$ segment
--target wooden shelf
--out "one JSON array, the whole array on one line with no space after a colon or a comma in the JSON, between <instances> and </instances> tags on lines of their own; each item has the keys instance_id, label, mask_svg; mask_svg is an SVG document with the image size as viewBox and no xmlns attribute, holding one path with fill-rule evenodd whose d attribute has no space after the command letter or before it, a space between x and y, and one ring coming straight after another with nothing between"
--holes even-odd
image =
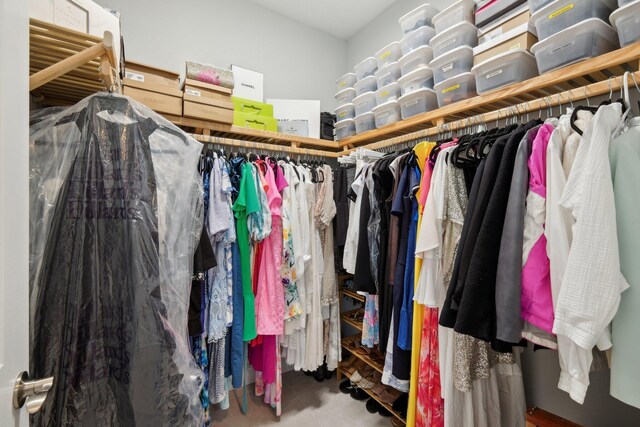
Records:
<instances>
[{"instance_id":1,"label":"wooden shelf","mask_svg":"<svg viewBox=\"0 0 640 427\"><path fill-rule=\"evenodd\" d=\"M383 407L387 410L394 416L401 421L406 424L406 421L400 414L393 410L392 405L382 401L379 396L375 395L372 390L368 390L362 389L372 398L376 401ZM345 376L350 379L351 375L345 368L339 367L340 372Z\"/></svg>"},{"instance_id":2,"label":"wooden shelf","mask_svg":"<svg viewBox=\"0 0 640 427\"><path fill-rule=\"evenodd\" d=\"M342 339L342 347L349 352L359 359L363 361L376 370L382 374L384 366L375 362L370 358L368 356L357 353L356 351L348 347L347 344L348 343L355 338L360 339L362 335L358 334L353 336L347 337ZM370 349L373 351L377 351L378 350Z\"/></svg>"},{"instance_id":3,"label":"wooden shelf","mask_svg":"<svg viewBox=\"0 0 640 427\"><path fill-rule=\"evenodd\" d=\"M342 313L341 318L343 322L355 328L361 332L362 332L363 328L363 324L362 321L355 320L353 317L354 313L355 314L359 311L361 311L361 309L357 309L345 312Z\"/></svg>"},{"instance_id":4,"label":"wooden shelf","mask_svg":"<svg viewBox=\"0 0 640 427\"><path fill-rule=\"evenodd\" d=\"M457 102L426 113L339 141L339 145L348 149L379 141L385 140L464 118L481 115L507 107L532 101L585 87L599 82L603 83L601 90L608 92L607 82L610 77L621 76L627 71L637 71L640 57L640 41L624 48L553 71L520 83L513 84L473 98ZM589 92L589 96L596 95Z\"/></svg>"},{"instance_id":5,"label":"wooden shelf","mask_svg":"<svg viewBox=\"0 0 640 427\"><path fill-rule=\"evenodd\" d=\"M104 38L100 38L34 19L30 19L30 90L35 97L35 102L47 105L71 105L88 96L118 84L112 34L106 31Z\"/></svg>"},{"instance_id":6,"label":"wooden shelf","mask_svg":"<svg viewBox=\"0 0 640 427\"><path fill-rule=\"evenodd\" d=\"M300 149L311 148L320 148L324 152L339 154L340 149L339 144L335 141L304 137L240 127L198 119L169 115L163 115L170 121L176 125L188 129L192 133L208 136L242 140L273 145L287 146Z\"/></svg>"},{"instance_id":7,"label":"wooden shelf","mask_svg":"<svg viewBox=\"0 0 640 427\"><path fill-rule=\"evenodd\" d=\"M344 296L348 297L353 299L364 303L365 301L365 297L355 292L345 288L344 287L341 291Z\"/></svg>"}]
</instances>

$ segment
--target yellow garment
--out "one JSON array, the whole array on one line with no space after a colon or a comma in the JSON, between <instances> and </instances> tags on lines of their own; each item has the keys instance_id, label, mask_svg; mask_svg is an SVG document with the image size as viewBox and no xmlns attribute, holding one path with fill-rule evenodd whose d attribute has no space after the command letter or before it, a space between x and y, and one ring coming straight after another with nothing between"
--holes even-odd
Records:
<instances>
[{"instance_id":1,"label":"yellow garment","mask_svg":"<svg viewBox=\"0 0 640 427\"><path fill-rule=\"evenodd\" d=\"M407 427L415 427L417 396L418 374L422 333L422 325L424 321L424 306L413 302L412 345L409 395L407 417ZM423 142L416 145L413 150L418 160L418 165L422 175L426 166L426 162L432 150L435 146L435 142ZM422 258L415 258L414 291L417 286L422 263ZM422 218L422 209L419 209L417 232L419 234ZM424 190L420 187L415 197L420 201L420 193Z\"/></svg>"}]
</instances>

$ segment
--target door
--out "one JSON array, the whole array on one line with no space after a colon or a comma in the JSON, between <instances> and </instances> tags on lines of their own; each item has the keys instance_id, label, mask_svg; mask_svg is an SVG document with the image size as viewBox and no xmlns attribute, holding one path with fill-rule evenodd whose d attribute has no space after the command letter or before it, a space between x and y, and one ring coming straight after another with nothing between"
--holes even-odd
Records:
<instances>
[{"instance_id":1,"label":"door","mask_svg":"<svg viewBox=\"0 0 640 427\"><path fill-rule=\"evenodd\" d=\"M0 0L0 426L28 426L26 409L17 410L13 408L13 390L16 378L23 371L28 370L29 361L28 348L29 311L28 306L28 168L28 159L28 0Z\"/></svg>"}]
</instances>

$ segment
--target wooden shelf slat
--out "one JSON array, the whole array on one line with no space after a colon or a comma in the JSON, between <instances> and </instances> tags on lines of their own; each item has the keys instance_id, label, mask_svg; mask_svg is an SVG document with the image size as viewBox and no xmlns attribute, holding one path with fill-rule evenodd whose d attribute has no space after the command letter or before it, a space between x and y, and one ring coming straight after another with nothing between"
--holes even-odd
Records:
<instances>
[{"instance_id":1,"label":"wooden shelf slat","mask_svg":"<svg viewBox=\"0 0 640 427\"><path fill-rule=\"evenodd\" d=\"M431 127L432 123L440 119L449 119L455 115L471 116L474 110L485 108L489 111L497 110L502 102L534 92L540 92L548 96L554 96L558 93L576 89L592 83L586 76L599 73L615 75L622 75L626 68L637 72L640 55L640 41L612 52L576 63L544 74L531 79L504 87L480 96L457 102L417 116L391 124L382 128L344 139L338 142L341 147L358 146L388 139L398 133L404 134L417 131Z\"/></svg>"},{"instance_id":2,"label":"wooden shelf slat","mask_svg":"<svg viewBox=\"0 0 640 427\"><path fill-rule=\"evenodd\" d=\"M372 367L379 372L383 373L384 366L380 364L376 363L370 358L368 356L357 353L357 352L346 345L355 339L361 339L361 334L355 335L343 338L341 344L343 348L355 356L363 361L368 365ZM379 350L371 349L371 351L377 351Z\"/></svg>"},{"instance_id":3,"label":"wooden shelf slat","mask_svg":"<svg viewBox=\"0 0 640 427\"><path fill-rule=\"evenodd\" d=\"M357 293L348 289L342 289L341 293L345 296L361 302L365 302L365 298L364 296Z\"/></svg>"},{"instance_id":4,"label":"wooden shelf slat","mask_svg":"<svg viewBox=\"0 0 640 427\"><path fill-rule=\"evenodd\" d=\"M361 310L360 309L357 309L353 310L341 313L341 320L346 323L355 328L361 332L362 332L363 328L363 324L362 321L355 320L352 316L357 312Z\"/></svg>"}]
</instances>

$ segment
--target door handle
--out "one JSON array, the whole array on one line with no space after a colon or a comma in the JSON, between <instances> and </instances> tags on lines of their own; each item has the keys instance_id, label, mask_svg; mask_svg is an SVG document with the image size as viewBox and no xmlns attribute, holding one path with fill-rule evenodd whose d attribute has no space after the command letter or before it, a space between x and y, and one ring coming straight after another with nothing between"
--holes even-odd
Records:
<instances>
[{"instance_id":1,"label":"door handle","mask_svg":"<svg viewBox=\"0 0 640 427\"><path fill-rule=\"evenodd\" d=\"M50 377L38 380L29 380L29 372L23 371L17 378L14 385L13 398L13 405L16 410L26 405L27 413L32 414L37 413L41 408L47 396L48 392L51 388L53 384L54 377Z\"/></svg>"}]
</instances>

